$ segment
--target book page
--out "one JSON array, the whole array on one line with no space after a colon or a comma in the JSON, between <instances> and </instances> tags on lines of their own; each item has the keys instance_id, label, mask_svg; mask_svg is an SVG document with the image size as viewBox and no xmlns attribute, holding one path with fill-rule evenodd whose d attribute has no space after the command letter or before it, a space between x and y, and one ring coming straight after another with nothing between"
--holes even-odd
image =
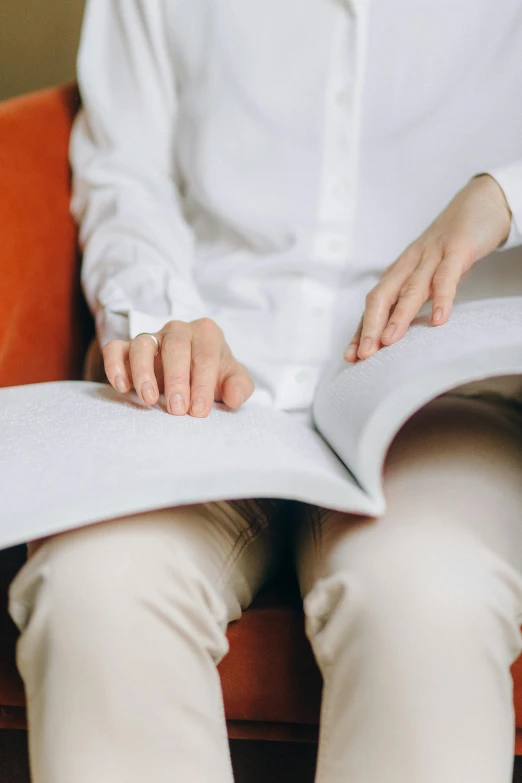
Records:
<instances>
[{"instance_id":1,"label":"book page","mask_svg":"<svg viewBox=\"0 0 522 783\"><path fill-rule=\"evenodd\" d=\"M441 327L431 327L427 315L416 319L404 338L396 344L382 349L368 360L351 365L346 365L328 377L318 388L313 409L314 420L318 429L372 497L383 503L381 480L383 463L389 444L400 427L413 413L435 397L457 386L486 378L522 374L522 296L458 303L449 322Z\"/></svg>"},{"instance_id":2,"label":"book page","mask_svg":"<svg viewBox=\"0 0 522 783\"><path fill-rule=\"evenodd\" d=\"M295 499L329 507L366 511L371 505L346 468L305 417L248 402L236 412L216 403L208 419L170 416L159 404L151 408L141 404L135 394L119 395L108 385L82 382L62 382L0 389L0 547L6 546L97 521L151 509L212 500L258 497L277 497Z\"/></svg>"}]
</instances>

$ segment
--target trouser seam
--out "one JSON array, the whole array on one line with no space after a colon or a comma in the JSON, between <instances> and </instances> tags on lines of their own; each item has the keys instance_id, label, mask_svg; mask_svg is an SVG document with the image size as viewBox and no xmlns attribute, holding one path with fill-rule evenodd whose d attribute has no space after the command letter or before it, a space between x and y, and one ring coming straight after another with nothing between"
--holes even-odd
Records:
<instances>
[{"instance_id":1,"label":"trouser seam","mask_svg":"<svg viewBox=\"0 0 522 783\"><path fill-rule=\"evenodd\" d=\"M314 580L313 578L314 585L317 581L318 575L318 565L323 561L323 529L321 513L323 510L316 506L310 506L308 516L312 538L313 546L313 559L314 563L313 568Z\"/></svg>"},{"instance_id":2,"label":"trouser seam","mask_svg":"<svg viewBox=\"0 0 522 783\"><path fill-rule=\"evenodd\" d=\"M234 567L239 561L242 555L249 545L253 543L263 532L267 528L269 523L263 510L261 508L249 521L247 526L237 538L231 551L222 565L217 581L219 587L223 587L228 581L231 573Z\"/></svg>"}]
</instances>

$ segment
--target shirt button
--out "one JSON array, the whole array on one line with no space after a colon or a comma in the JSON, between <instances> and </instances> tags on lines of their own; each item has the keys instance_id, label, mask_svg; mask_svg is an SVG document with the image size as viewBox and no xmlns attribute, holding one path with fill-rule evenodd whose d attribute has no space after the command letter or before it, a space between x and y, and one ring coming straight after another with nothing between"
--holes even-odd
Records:
<instances>
[{"instance_id":1,"label":"shirt button","mask_svg":"<svg viewBox=\"0 0 522 783\"><path fill-rule=\"evenodd\" d=\"M331 191L332 196L337 200L346 200L346 190L344 186L341 182L337 182L332 186Z\"/></svg>"},{"instance_id":2,"label":"shirt button","mask_svg":"<svg viewBox=\"0 0 522 783\"><path fill-rule=\"evenodd\" d=\"M303 369L296 372L295 379L298 383L303 383L309 380L309 372Z\"/></svg>"},{"instance_id":3,"label":"shirt button","mask_svg":"<svg viewBox=\"0 0 522 783\"><path fill-rule=\"evenodd\" d=\"M356 15L358 11L358 6L359 0L342 0L342 1L352 15Z\"/></svg>"},{"instance_id":4,"label":"shirt button","mask_svg":"<svg viewBox=\"0 0 522 783\"><path fill-rule=\"evenodd\" d=\"M344 247L344 243L338 239L334 238L330 239L328 243L328 247L331 251L336 252L343 250Z\"/></svg>"},{"instance_id":5,"label":"shirt button","mask_svg":"<svg viewBox=\"0 0 522 783\"><path fill-rule=\"evenodd\" d=\"M318 257L339 265L347 260L350 244L349 239L346 235L338 233L322 232L318 235L316 242L315 252Z\"/></svg>"},{"instance_id":6,"label":"shirt button","mask_svg":"<svg viewBox=\"0 0 522 783\"><path fill-rule=\"evenodd\" d=\"M342 106L346 106L348 104L349 100L349 95L347 90L340 90L336 93L335 97L335 101L338 105Z\"/></svg>"}]
</instances>

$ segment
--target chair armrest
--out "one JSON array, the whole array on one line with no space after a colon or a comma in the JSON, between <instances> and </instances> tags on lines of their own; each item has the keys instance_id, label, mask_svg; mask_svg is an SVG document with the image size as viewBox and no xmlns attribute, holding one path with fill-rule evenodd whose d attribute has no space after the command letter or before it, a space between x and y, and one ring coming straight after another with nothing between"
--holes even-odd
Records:
<instances>
[{"instance_id":1,"label":"chair armrest","mask_svg":"<svg viewBox=\"0 0 522 783\"><path fill-rule=\"evenodd\" d=\"M46 90L0 103L0 386L79 377L84 342L78 311L80 301L76 228L69 211L70 189L68 146L72 120L79 105L78 93L74 85Z\"/></svg>"}]
</instances>

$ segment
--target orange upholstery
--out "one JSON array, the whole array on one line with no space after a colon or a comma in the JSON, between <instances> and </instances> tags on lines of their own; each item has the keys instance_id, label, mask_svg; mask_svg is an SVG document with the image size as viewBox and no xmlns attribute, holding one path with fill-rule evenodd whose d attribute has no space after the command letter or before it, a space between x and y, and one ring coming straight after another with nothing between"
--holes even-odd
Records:
<instances>
[{"instance_id":1,"label":"orange upholstery","mask_svg":"<svg viewBox=\"0 0 522 783\"><path fill-rule=\"evenodd\" d=\"M0 105L0 386L80 377L81 364L92 326L79 291L75 227L69 215L69 178L67 162L67 147L71 120L79 101L73 87L45 91ZM229 630L230 652L220 667L230 736L250 738L308 740L316 738L322 682L303 631L303 615L294 585L263 595ZM16 631L6 611L8 585L26 556L22 546L0 552L0 728L21 728L25 726L24 692L14 661ZM517 724L521 729L516 751L522 752L522 657L513 667Z\"/></svg>"},{"instance_id":2,"label":"orange upholstery","mask_svg":"<svg viewBox=\"0 0 522 783\"><path fill-rule=\"evenodd\" d=\"M67 150L71 121L78 103L77 91L72 88L46 91L0 103L0 386L79 377L84 341L74 306L79 304L75 225L69 214L69 177Z\"/></svg>"}]
</instances>

